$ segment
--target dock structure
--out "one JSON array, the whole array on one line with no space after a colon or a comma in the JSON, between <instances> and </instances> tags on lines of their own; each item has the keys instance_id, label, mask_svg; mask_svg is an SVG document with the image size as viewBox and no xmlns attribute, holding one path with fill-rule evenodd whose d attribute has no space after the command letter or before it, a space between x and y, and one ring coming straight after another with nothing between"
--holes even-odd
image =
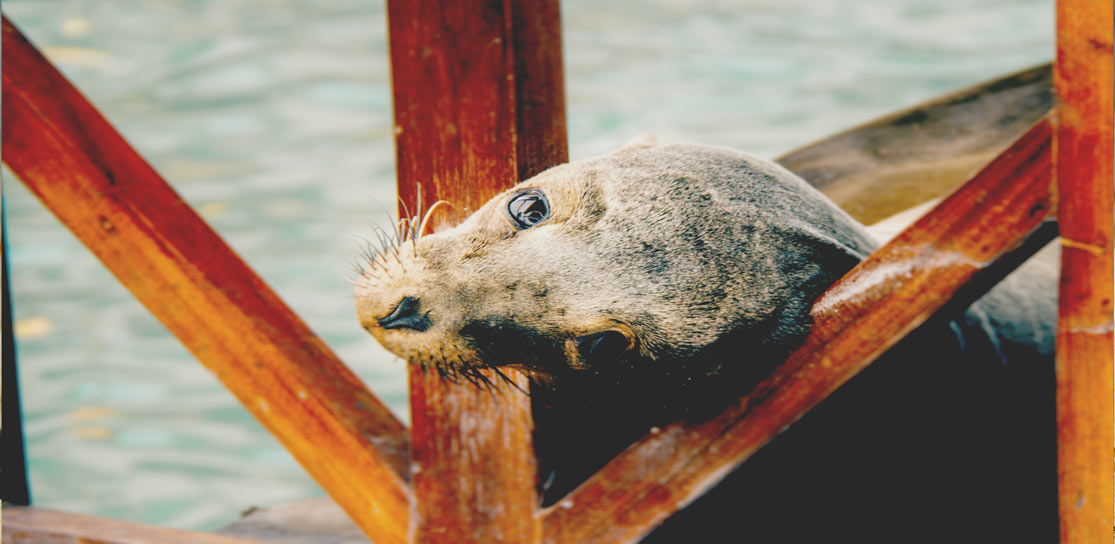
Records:
<instances>
[{"instance_id":1,"label":"dock structure","mask_svg":"<svg viewBox=\"0 0 1115 544\"><path fill-rule=\"evenodd\" d=\"M1112 7L1110 1L1058 0L1055 108L955 192L832 286L813 307L815 325L809 337L774 374L719 415L701 422L678 422L640 439L552 508L537 508L529 398L516 392L527 380L515 372L486 391L410 369L411 428L407 429L202 220L5 17L3 21L3 162L231 391L292 454L373 541L379 544L458 542L574 543L634 542L688 503L937 311L974 300L1060 232L1063 246L1057 361L1059 517L1062 543L1107 542L1112 532ZM471 210L518 181L567 159L558 1L388 1L395 108L399 195L407 211L443 198ZM22 507L4 508L3 539L13 542L236 542L231 538L172 531ZM887 284L873 271L898 259L913 261L910 282ZM934 259L944 253L964 255L965 259ZM463 217L445 215L442 226ZM851 290L871 297L842 297ZM490 425L461 425L482 418Z\"/></svg>"}]
</instances>

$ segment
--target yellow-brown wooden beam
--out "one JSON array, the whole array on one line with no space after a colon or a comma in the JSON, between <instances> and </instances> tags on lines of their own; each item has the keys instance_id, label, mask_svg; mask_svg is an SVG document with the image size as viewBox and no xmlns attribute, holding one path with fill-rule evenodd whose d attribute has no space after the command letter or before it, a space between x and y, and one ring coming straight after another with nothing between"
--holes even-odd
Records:
<instances>
[{"instance_id":1,"label":"yellow-brown wooden beam","mask_svg":"<svg viewBox=\"0 0 1115 544\"><path fill-rule=\"evenodd\" d=\"M1059 102L1056 113L1054 170L1060 195L1059 220L1062 237L1062 261L1057 342L1057 400L1060 542L1076 544L1111 542L1113 518L1113 437L1112 290L1112 144L1112 31L1113 12L1111 0L1057 0L1057 54L1053 78Z\"/></svg>"},{"instance_id":2,"label":"yellow-brown wooden beam","mask_svg":"<svg viewBox=\"0 0 1115 544\"><path fill-rule=\"evenodd\" d=\"M718 416L700 423L675 423L639 440L543 515L544 542L560 543L634 542L667 517L689 503L762 446L945 305L961 288L968 302L981 293L972 291L973 282L987 288L1055 236L1052 222L1045 222L1054 205L1051 187L1051 124L1043 120L956 192L829 288L813 306L814 325L808 338L773 375Z\"/></svg>"},{"instance_id":3,"label":"yellow-brown wooden beam","mask_svg":"<svg viewBox=\"0 0 1115 544\"><path fill-rule=\"evenodd\" d=\"M378 544L405 542L409 490L405 484L408 439L405 427L311 331L128 144L99 113L5 18L3 22L3 161L12 171L201 362L206 365Z\"/></svg>"},{"instance_id":4,"label":"yellow-brown wooden beam","mask_svg":"<svg viewBox=\"0 0 1115 544\"><path fill-rule=\"evenodd\" d=\"M437 200L450 201L458 211L475 210L496 194L545 168L567 160L558 4L556 0L530 2L523 0L481 1L391 0L388 9L395 112L398 178L401 211L417 212L419 189L426 206ZM410 373L414 507L411 511L411 542L537 542L538 536L535 459L531 441L532 422L529 397L517 389L529 387L527 379L516 371L506 371L515 387L489 371L490 390L467 383L452 383L412 366ZM431 222L436 230L467 214L436 214Z\"/></svg>"}]
</instances>

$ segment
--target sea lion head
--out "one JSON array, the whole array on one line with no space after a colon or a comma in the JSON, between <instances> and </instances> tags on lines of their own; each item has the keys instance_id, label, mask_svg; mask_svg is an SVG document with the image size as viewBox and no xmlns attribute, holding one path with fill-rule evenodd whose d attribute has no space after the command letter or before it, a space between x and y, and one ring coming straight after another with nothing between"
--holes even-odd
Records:
<instances>
[{"instance_id":1,"label":"sea lion head","mask_svg":"<svg viewBox=\"0 0 1115 544\"><path fill-rule=\"evenodd\" d=\"M361 324L387 348L412 363L467 377L477 367L517 366L543 378L586 371L602 376L636 370L685 378L714 374L728 366L769 367L771 357L780 359L809 330L808 310L815 297L871 250L871 243L859 225L801 179L773 163L729 149L692 145L659 145L641 141L604 156L554 167L496 196L457 227L418 238L372 257L357 284L357 309Z\"/></svg>"}]
</instances>

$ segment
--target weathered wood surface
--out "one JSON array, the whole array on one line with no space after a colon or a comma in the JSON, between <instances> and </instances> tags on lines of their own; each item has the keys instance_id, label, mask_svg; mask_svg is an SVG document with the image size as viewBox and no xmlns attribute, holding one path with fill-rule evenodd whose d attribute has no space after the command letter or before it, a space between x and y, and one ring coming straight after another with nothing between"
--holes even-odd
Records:
<instances>
[{"instance_id":1,"label":"weathered wood surface","mask_svg":"<svg viewBox=\"0 0 1115 544\"><path fill-rule=\"evenodd\" d=\"M407 455L406 429L387 409L185 203L86 100L4 18L3 27L3 159L13 172L198 359L208 366L258 420L274 434L315 479L342 505L374 540L381 544L405 541L408 500L404 478Z\"/></svg>"},{"instance_id":2,"label":"weathered wood surface","mask_svg":"<svg viewBox=\"0 0 1115 544\"><path fill-rule=\"evenodd\" d=\"M1111 0L1058 0L1057 5L1057 36L1058 52L1055 65L1055 82L1059 103L1056 111L1055 172L1060 195L1059 220L1062 237L1062 266L1059 299L1057 358L1058 475L1061 542L1074 544L1111 542L1113 518L1113 435L1112 296L1112 144L1112 27L1113 13Z\"/></svg>"},{"instance_id":3,"label":"weathered wood surface","mask_svg":"<svg viewBox=\"0 0 1115 544\"><path fill-rule=\"evenodd\" d=\"M865 224L870 224L930 199L947 194L992 160L1053 107L1051 66L1046 64L950 93L858 126L792 151L775 160L816 186L843 209Z\"/></svg>"},{"instance_id":4,"label":"weathered wood surface","mask_svg":"<svg viewBox=\"0 0 1115 544\"><path fill-rule=\"evenodd\" d=\"M303 500L262 508L253 508L243 514L242 518L216 531L219 534L271 544L368 544L368 538L337 504L329 496L313 499Z\"/></svg>"},{"instance_id":5,"label":"weathered wood surface","mask_svg":"<svg viewBox=\"0 0 1115 544\"><path fill-rule=\"evenodd\" d=\"M963 187L828 289L813 307L814 326L809 337L773 375L724 412L708 421L691 424L675 423L644 437L543 515L543 533L546 543L633 542L667 517L689 503L790 424L928 318L971 280L991 270L999 277L1006 272L994 263L1002 258L1017 266L1023 256L1014 251L1037 229L1048 242L1051 228L1039 229L1053 205L1051 191L1051 125L1043 120ZM1026 244L1026 252L1035 252L1042 244ZM968 291L964 297L970 301L979 294Z\"/></svg>"},{"instance_id":6,"label":"weathered wood surface","mask_svg":"<svg viewBox=\"0 0 1115 544\"><path fill-rule=\"evenodd\" d=\"M2 513L3 519L2 537L5 544L230 544L250 544L256 541L205 533L184 531L90 516L69 513L34 507L21 507L5 506Z\"/></svg>"},{"instance_id":7,"label":"weathered wood surface","mask_svg":"<svg viewBox=\"0 0 1115 544\"><path fill-rule=\"evenodd\" d=\"M388 13L395 106L398 182L402 212L418 213L418 191L426 205L442 199L453 204L452 212L444 210L431 218L434 229L455 223L506 188L544 168L567 161L558 5L556 1L451 2L394 0L388 3ZM516 388L528 388L527 378L514 371L505 371L514 387L493 372L486 372L491 388L452 383L413 367L410 371L414 507L411 511L411 542L536 542L538 537L535 459L531 439L532 424L530 398Z\"/></svg>"}]
</instances>

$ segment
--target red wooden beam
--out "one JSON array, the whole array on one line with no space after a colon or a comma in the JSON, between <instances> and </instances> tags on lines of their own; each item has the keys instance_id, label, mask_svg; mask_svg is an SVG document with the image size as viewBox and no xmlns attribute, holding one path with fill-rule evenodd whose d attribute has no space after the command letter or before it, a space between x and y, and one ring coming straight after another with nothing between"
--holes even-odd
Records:
<instances>
[{"instance_id":1,"label":"red wooden beam","mask_svg":"<svg viewBox=\"0 0 1115 544\"><path fill-rule=\"evenodd\" d=\"M5 18L3 22L2 118L3 159L13 172L201 362L211 370L378 544L405 541L408 494L403 476L407 461L407 430L367 388L187 205L88 102Z\"/></svg>"},{"instance_id":2,"label":"red wooden beam","mask_svg":"<svg viewBox=\"0 0 1115 544\"><path fill-rule=\"evenodd\" d=\"M675 423L641 439L543 515L543 533L547 543L633 542L713 485L735 467L941 308L972 279L987 281L986 275L1001 275L1021 261L1019 254L1036 251L1043 243L1026 244L1025 249L1011 254L1041 225L1052 209L1050 148L1051 127L1043 120L955 193L828 289L812 308L814 323L810 336L771 377L763 381L751 393L713 419L695 424ZM1039 242L1051 240L1053 228L1042 228ZM1008 266L994 265L1002 259Z\"/></svg>"},{"instance_id":3,"label":"red wooden beam","mask_svg":"<svg viewBox=\"0 0 1115 544\"><path fill-rule=\"evenodd\" d=\"M446 199L461 213L436 215L432 221L435 229L454 223L501 191L547 167L567 161L561 62L560 27L557 0L529 2L523 0L442 2L434 0L392 0L388 7L395 112L399 195L405 204L400 211L417 212L419 188L425 204ZM415 505L411 512L411 542L535 542L538 538L535 489L536 469L531 440L530 398L491 372L487 376L492 383L491 391L468 384L451 383L412 367L410 377ZM520 389L529 386L525 377L515 372L507 372Z\"/></svg>"},{"instance_id":4,"label":"red wooden beam","mask_svg":"<svg viewBox=\"0 0 1115 544\"><path fill-rule=\"evenodd\" d=\"M1057 5L1057 55L1053 79L1060 103L1056 111L1055 170L1060 196L1059 222L1062 236L1062 262L1057 343L1057 401L1060 538L1063 543L1109 542L1112 536L1113 487L1112 466L1113 435L1112 296L1112 144L1112 30L1113 13L1111 0L1058 0Z\"/></svg>"}]
</instances>

